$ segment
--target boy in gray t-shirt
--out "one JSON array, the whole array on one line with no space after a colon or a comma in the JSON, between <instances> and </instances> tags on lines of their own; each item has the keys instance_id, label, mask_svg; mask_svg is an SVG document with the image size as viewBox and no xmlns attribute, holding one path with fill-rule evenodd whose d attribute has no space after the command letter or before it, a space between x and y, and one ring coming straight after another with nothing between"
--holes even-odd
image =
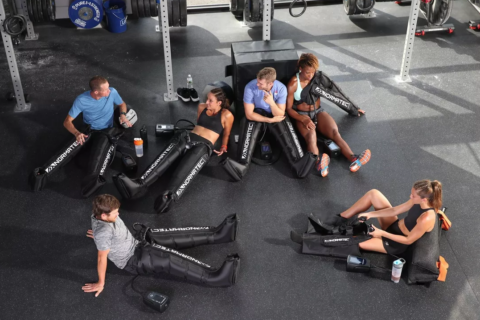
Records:
<instances>
[{"instance_id":1,"label":"boy in gray t-shirt","mask_svg":"<svg viewBox=\"0 0 480 320\"><path fill-rule=\"evenodd\" d=\"M99 281L96 283L89 283L81 288L86 292L96 292L96 297L103 291L107 266L107 258L113 262L119 269L124 269L128 261L133 255L138 242L132 235L119 216L118 210L120 206L119 201L113 196L105 194L96 197L93 203L93 214L91 218L92 225L92 229L87 231L87 236L94 239L96 245L98 250L98 263L97 268Z\"/></svg>"}]
</instances>

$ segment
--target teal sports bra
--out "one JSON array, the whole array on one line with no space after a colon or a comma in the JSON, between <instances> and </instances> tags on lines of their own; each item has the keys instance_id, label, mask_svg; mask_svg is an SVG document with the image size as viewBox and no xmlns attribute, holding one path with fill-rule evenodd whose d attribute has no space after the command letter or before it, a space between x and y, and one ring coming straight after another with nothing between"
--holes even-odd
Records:
<instances>
[{"instance_id":1,"label":"teal sports bra","mask_svg":"<svg viewBox=\"0 0 480 320\"><path fill-rule=\"evenodd\" d=\"M297 89L294 94L294 100L299 101L301 100L301 94L302 90L303 90L301 86L299 77L299 73L296 74L297 80Z\"/></svg>"}]
</instances>

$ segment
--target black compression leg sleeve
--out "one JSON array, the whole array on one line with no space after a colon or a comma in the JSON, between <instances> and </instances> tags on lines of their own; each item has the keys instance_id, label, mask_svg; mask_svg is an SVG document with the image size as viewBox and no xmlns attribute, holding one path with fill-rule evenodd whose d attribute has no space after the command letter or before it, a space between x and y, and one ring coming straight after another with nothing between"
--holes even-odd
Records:
<instances>
[{"instance_id":1,"label":"black compression leg sleeve","mask_svg":"<svg viewBox=\"0 0 480 320\"><path fill-rule=\"evenodd\" d=\"M358 116L358 111L359 107L343 92L341 88L324 73L322 72L317 72L312 82L312 86L308 94L312 95L321 96L335 104L348 113L353 116ZM302 93L302 99L304 98L307 93Z\"/></svg>"},{"instance_id":2,"label":"black compression leg sleeve","mask_svg":"<svg viewBox=\"0 0 480 320\"><path fill-rule=\"evenodd\" d=\"M137 270L138 274L155 274L164 273L182 278L193 282L205 284L210 286L221 287L227 287L235 284L240 262L240 257L236 254L228 256L220 268L216 269L187 255L181 253L175 250L155 244L150 244L141 248L141 254L137 266Z\"/></svg>"},{"instance_id":3,"label":"black compression leg sleeve","mask_svg":"<svg viewBox=\"0 0 480 320\"><path fill-rule=\"evenodd\" d=\"M310 152L304 153L289 117L286 115L285 119L280 122L269 124L269 128L281 146L290 164L299 178L303 178L307 176L313 167L318 156Z\"/></svg>"},{"instance_id":4,"label":"black compression leg sleeve","mask_svg":"<svg viewBox=\"0 0 480 320\"><path fill-rule=\"evenodd\" d=\"M69 142L67 146L60 151L47 162L44 166L36 168L32 173L29 178L30 185L31 185L34 192L42 190L45 186L47 182L49 176L55 172L62 166L66 164L77 155L81 148L85 146L87 142L91 140L91 135L88 129L85 134L89 136L85 140L82 146L76 140L76 138Z\"/></svg>"},{"instance_id":5,"label":"black compression leg sleeve","mask_svg":"<svg viewBox=\"0 0 480 320\"><path fill-rule=\"evenodd\" d=\"M243 178L247 171L249 165L251 161L259 135L264 124L259 122L251 121L243 117L241 125L242 131L240 137L238 155L237 161L227 157L223 164L224 168L235 181L239 181Z\"/></svg>"},{"instance_id":6,"label":"black compression leg sleeve","mask_svg":"<svg viewBox=\"0 0 480 320\"><path fill-rule=\"evenodd\" d=\"M157 198L154 205L155 210L159 213L163 213L168 211L171 205L179 200L192 180L197 176L200 171L207 163L210 157L212 146L204 139L194 134L190 134L191 140L205 140L205 143L201 143L191 147L182 158L176 169L172 174L172 178L166 191L165 191L159 196Z\"/></svg>"},{"instance_id":7,"label":"black compression leg sleeve","mask_svg":"<svg viewBox=\"0 0 480 320\"><path fill-rule=\"evenodd\" d=\"M83 179L81 187L83 196L87 197L94 193L99 188L104 185L106 181L104 177L105 172L108 166L109 167L115 156L116 142L123 133L118 128L110 128L99 131L95 131L92 133L93 137L93 143L88 166L86 177Z\"/></svg>"},{"instance_id":8,"label":"black compression leg sleeve","mask_svg":"<svg viewBox=\"0 0 480 320\"><path fill-rule=\"evenodd\" d=\"M150 243L153 243L174 249L184 249L206 244L214 244L225 243L235 241L237 233L238 223L238 219L236 214L232 214L225 218L221 224L215 227L194 227L172 228L143 228L140 233L141 241L145 240Z\"/></svg>"},{"instance_id":9,"label":"black compression leg sleeve","mask_svg":"<svg viewBox=\"0 0 480 320\"><path fill-rule=\"evenodd\" d=\"M122 173L114 176L113 181L124 199L134 199L145 195L147 188L157 180L184 151L186 146L186 138L187 132L183 130L182 131L178 131L170 141L166 148L159 154L155 160L139 178L132 180Z\"/></svg>"}]
</instances>

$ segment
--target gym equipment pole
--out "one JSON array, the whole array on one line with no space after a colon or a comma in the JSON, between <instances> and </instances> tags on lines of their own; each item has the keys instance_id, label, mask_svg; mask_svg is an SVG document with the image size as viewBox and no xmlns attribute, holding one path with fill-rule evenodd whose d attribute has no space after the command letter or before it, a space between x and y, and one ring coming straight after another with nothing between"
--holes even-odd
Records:
<instances>
[{"instance_id":1,"label":"gym equipment pole","mask_svg":"<svg viewBox=\"0 0 480 320\"><path fill-rule=\"evenodd\" d=\"M263 41L268 41L270 40L271 32L271 12L272 8L271 4L272 4L271 0L263 0Z\"/></svg>"},{"instance_id":2,"label":"gym equipment pole","mask_svg":"<svg viewBox=\"0 0 480 320\"><path fill-rule=\"evenodd\" d=\"M420 0L413 0L411 6L410 14L408 24L403 56L400 74L397 78L398 81L403 82L411 82L411 78L409 76L409 71L411 63L411 59L413 51L413 47L416 29L419 11Z\"/></svg>"},{"instance_id":3,"label":"gym equipment pole","mask_svg":"<svg viewBox=\"0 0 480 320\"><path fill-rule=\"evenodd\" d=\"M171 53L170 37L169 32L168 7L168 0L161 0L160 3L159 17L159 21L161 21L161 31L163 39L164 54L166 73L167 93L164 93L164 101L174 101L179 100L174 90L173 79L173 75Z\"/></svg>"},{"instance_id":4,"label":"gym equipment pole","mask_svg":"<svg viewBox=\"0 0 480 320\"><path fill-rule=\"evenodd\" d=\"M14 112L23 112L30 111L31 105L30 103L26 103L20 77L13 47L12 40L10 35L6 33L3 27L3 23L6 17L5 10L4 11L3 1L0 0L0 28L1 34L5 49L6 56L14 88L14 92L16 99L17 103L14 109Z\"/></svg>"}]
</instances>

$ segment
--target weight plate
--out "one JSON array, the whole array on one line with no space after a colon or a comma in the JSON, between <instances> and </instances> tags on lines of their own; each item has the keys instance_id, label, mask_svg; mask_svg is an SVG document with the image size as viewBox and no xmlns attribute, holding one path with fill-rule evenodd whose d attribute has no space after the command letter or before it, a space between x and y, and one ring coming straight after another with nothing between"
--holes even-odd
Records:
<instances>
[{"instance_id":1,"label":"weight plate","mask_svg":"<svg viewBox=\"0 0 480 320\"><path fill-rule=\"evenodd\" d=\"M41 22L39 8L38 4L39 0L32 0L32 4L34 9L34 13L36 18L36 22L38 23Z\"/></svg>"},{"instance_id":2,"label":"weight plate","mask_svg":"<svg viewBox=\"0 0 480 320\"><path fill-rule=\"evenodd\" d=\"M183 27L187 26L187 0L179 0L180 18L180 26L184 26Z\"/></svg>"},{"instance_id":3,"label":"weight plate","mask_svg":"<svg viewBox=\"0 0 480 320\"><path fill-rule=\"evenodd\" d=\"M48 0L41 0L42 6L42 10L44 21L48 22L49 20L50 22L50 18L48 14L47 1Z\"/></svg>"},{"instance_id":4,"label":"weight plate","mask_svg":"<svg viewBox=\"0 0 480 320\"><path fill-rule=\"evenodd\" d=\"M145 12L144 7L143 0L133 0L131 1L136 1L137 3L138 13L139 17L145 17Z\"/></svg>"},{"instance_id":5,"label":"weight plate","mask_svg":"<svg viewBox=\"0 0 480 320\"><path fill-rule=\"evenodd\" d=\"M159 15L159 10L160 4L155 1L155 14L157 18Z\"/></svg>"},{"instance_id":6,"label":"weight plate","mask_svg":"<svg viewBox=\"0 0 480 320\"><path fill-rule=\"evenodd\" d=\"M39 21L39 22L43 22L44 21L43 17L42 6L42 1L40 0L36 0L37 10L37 14Z\"/></svg>"},{"instance_id":7,"label":"weight plate","mask_svg":"<svg viewBox=\"0 0 480 320\"><path fill-rule=\"evenodd\" d=\"M344 10L347 15L352 15L355 13L356 5L356 1L354 0L343 0L344 8Z\"/></svg>"},{"instance_id":8,"label":"weight plate","mask_svg":"<svg viewBox=\"0 0 480 320\"><path fill-rule=\"evenodd\" d=\"M149 0L150 4L150 13L152 17L155 17L156 0ZM158 14L157 15L158 17Z\"/></svg>"},{"instance_id":9,"label":"weight plate","mask_svg":"<svg viewBox=\"0 0 480 320\"><path fill-rule=\"evenodd\" d=\"M145 17L151 17L150 8L150 0L144 0L144 7L145 13Z\"/></svg>"},{"instance_id":10,"label":"weight plate","mask_svg":"<svg viewBox=\"0 0 480 320\"><path fill-rule=\"evenodd\" d=\"M26 0L27 6L27 10L29 19L33 22L34 21L33 16L32 8L31 6L31 2L30 0Z\"/></svg>"},{"instance_id":11,"label":"weight plate","mask_svg":"<svg viewBox=\"0 0 480 320\"><path fill-rule=\"evenodd\" d=\"M180 13L179 0L172 0L172 16L173 22L172 20L172 25L176 27L180 26Z\"/></svg>"},{"instance_id":12,"label":"weight plate","mask_svg":"<svg viewBox=\"0 0 480 320\"><path fill-rule=\"evenodd\" d=\"M251 20L252 22L256 22L261 21L260 14L260 0L251 0Z\"/></svg>"},{"instance_id":13,"label":"weight plate","mask_svg":"<svg viewBox=\"0 0 480 320\"><path fill-rule=\"evenodd\" d=\"M74 0L70 5L68 10L70 20L78 27L88 29L96 27L100 23L103 18L104 13L101 0L92 0L88 1L82 0Z\"/></svg>"},{"instance_id":14,"label":"weight plate","mask_svg":"<svg viewBox=\"0 0 480 320\"><path fill-rule=\"evenodd\" d=\"M37 13L36 0L31 0L31 8L33 16L32 19L33 22L37 23L39 22L38 19Z\"/></svg>"},{"instance_id":15,"label":"weight plate","mask_svg":"<svg viewBox=\"0 0 480 320\"><path fill-rule=\"evenodd\" d=\"M169 26L172 27L173 25L173 19L172 12L173 8L172 3L173 0L167 0L168 17L169 22Z\"/></svg>"},{"instance_id":16,"label":"weight plate","mask_svg":"<svg viewBox=\"0 0 480 320\"><path fill-rule=\"evenodd\" d=\"M55 1L53 0L48 0L48 11L50 19L52 22L56 20L56 12Z\"/></svg>"},{"instance_id":17,"label":"weight plate","mask_svg":"<svg viewBox=\"0 0 480 320\"><path fill-rule=\"evenodd\" d=\"M133 19L137 19L139 18L138 9L137 0L131 0L132 13L132 17Z\"/></svg>"},{"instance_id":18,"label":"weight plate","mask_svg":"<svg viewBox=\"0 0 480 320\"><path fill-rule=\"evenodd\" d=\"M27 4L29 12L30 19L32 22L36 22L36 20L35 13L33 9L34 9L34 0L27 0Z\"/></svg>"}]
</instances>

